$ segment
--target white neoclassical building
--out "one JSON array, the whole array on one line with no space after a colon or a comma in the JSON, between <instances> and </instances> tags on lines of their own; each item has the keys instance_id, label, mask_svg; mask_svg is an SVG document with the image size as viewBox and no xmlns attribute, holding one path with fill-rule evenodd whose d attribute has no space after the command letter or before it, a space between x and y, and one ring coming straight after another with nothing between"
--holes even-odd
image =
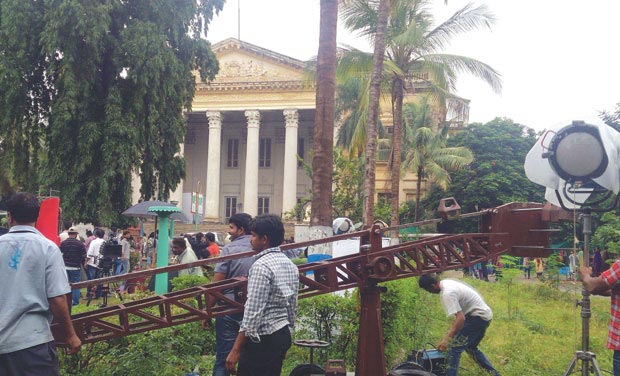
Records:
<instances>
[{"instance_id":1,"label":"white neoclassical building","mask_svg":"<svg viewBox=\"0 0 620 376\"><path fill-rule=\"evenodd\" d=\"M307 72L307 63L230 37L212 46L220 65L220 71L211 83L201 82L197 76L196 91L191 112L186 113L187 129L185 141L180 150L186 161L186 176L171 197L189 218L193 218L197 206L200 219L211 222L223 222L235 212L245 212L251 215L270 213L281 215L291 211L299 199L308 195L311 188L311 180L306 173L299 158L310 164L313 133L316 95L313 75ZM376 198L389 197L391 172L386 153L380 150L377 157ZM417 178L412 172L402 172L399 199L402 203L415 197ZM458 130L467 122L468 100L461 100L461 117L448 120ZM381 103L381 119L389 134L392 124L390 103ZM415 101L415 96L425 91L425 83L414 78L411 83L417 89L406 95L406 101ZM139 200L139 180L134 180L134 204ZM198 205L192 203L192 194L204 196L204 201L197 200ZM426 184L422 184L422 192L426 191Z\"/></svg>"},{"instance_id":2,"label":"white neoclassical building","mask_svg":"<svg viewBox=\"0 0 620 376\"><path fill-rule=\"evenodd\" d=\"M209 83L198 82L192 110L186 114L187 128L185 141L181 148L186 161L186 177L171 197L189 218L193 218L192 193L204 195L203 205L199 210L206 221L222 222L236 212L245 212L251 215L266 213L283 214L292 210L299 199L308 193L312 183L297 156L311 164L309 149L312 143L315 106L315 88L311 78L305 73L306 63L236 39L228 39L212 46L221 67L215 80Z\"/></svg>"}]
</instances>

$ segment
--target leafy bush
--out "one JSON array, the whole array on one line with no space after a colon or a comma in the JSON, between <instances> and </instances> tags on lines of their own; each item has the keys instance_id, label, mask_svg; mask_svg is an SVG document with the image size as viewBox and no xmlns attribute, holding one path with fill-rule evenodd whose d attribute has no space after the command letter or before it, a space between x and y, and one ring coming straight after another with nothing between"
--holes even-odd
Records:
<instances>
[{"instance_id":1,"label":"leafy bush","mask_svg":"<svg viewBox=\"0 0 620 376\"><path fill-rule=\"evenodd\" d=\"M209 283L209 279L207 277L194 275L184 275L173 278L171 281L172 287L173 285L172 291L177 291Z\"/></svg>"}]
</instances>

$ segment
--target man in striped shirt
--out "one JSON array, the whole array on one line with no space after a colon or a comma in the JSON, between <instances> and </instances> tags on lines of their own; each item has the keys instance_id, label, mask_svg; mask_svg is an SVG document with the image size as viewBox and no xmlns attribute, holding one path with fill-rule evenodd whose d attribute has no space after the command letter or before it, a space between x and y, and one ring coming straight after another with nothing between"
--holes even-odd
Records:
<instances>
[{"instance_id":1,"label":"man in striped shirt","mask_svg":"<svg viewBox=\"0 0 620 376\"><path fill-rule=\"evenodd\" d=\"M251 225L251 240L252 248L260 253L254 256L255 261L249 271L246 303L240 330L232 349L226 360L226 368L231 374L246 375L280 375L283 361L287 352L291 345L291 331L293 327L297 309L297 298L299 279L298 269L279 248L284 238L284 227L279 217L269 214L256 216Z\"/></svg>"},{"instance_id":2,"label":"man in striped shirt","mask_svg":"<svg viewBox=\"0 0 620 376\"><path fill-rule=\"evenodd\" d=\"M579 272L580 277L586 290L592 294L598 295L611 296L611 314L607 342L607 348L614 351L613 358L613 376L620 376L620 259L613 263L609 269L604 272L598 277L591 277L591 269L584 266L580 267Z\"/></svg>"}]
</instances>

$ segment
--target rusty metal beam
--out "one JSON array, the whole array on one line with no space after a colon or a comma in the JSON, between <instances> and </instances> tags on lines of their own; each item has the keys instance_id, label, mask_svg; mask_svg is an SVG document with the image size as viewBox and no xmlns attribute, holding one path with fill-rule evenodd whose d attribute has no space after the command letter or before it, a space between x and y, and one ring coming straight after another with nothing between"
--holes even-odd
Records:
<instances>
[{"instance_id":1,"label":"rusty metal beam","mask_svg":"<svg viewBox=\"0 0 620 376\"><path fill-rule=\"evenodd\" d=\"M510 248L503 246L505 234L466 234L462 235L444 235L383 248L376 244L367 253L351 255L303 265L299 266L300 278L299 298L303 298L362 286L369 278L378 281L390 280L417 276L425 273L460 268L495 257ZM233 313L242 312L246 289L246 278L236 278L215 283L126 303L72 316L74 326L83 343L91 343L210 318ZM114 277L83 283L85 286L118 279L128 279L126 275L120 278ZM225 297L224 290L234 289L236 298L232 300ZM220 302L216 305L211 304L216 301Z\"/></svg>"}]
</instances>

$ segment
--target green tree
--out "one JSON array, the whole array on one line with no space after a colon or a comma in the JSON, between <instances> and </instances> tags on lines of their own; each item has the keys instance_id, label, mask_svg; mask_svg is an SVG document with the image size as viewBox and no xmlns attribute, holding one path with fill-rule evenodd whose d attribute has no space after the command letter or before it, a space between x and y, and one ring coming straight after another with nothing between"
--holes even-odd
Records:
<instances>
[{"instance_id":1,"label":"green tree","mask_svg":"<svg viewBox=\"0 0 620 376\"><path fill-rule=\"evenodd\" d=\"M441 197L454 196L461 206L464 213L495 207L510 202L544 202L544 189L528 180L524 172L523 165L526 155L536 141L537 137L534 130L514 122L509 119L497 118L485 124L475 123L468 125L465 130L452 136L448 140L448 146L454 147L459 146L468 148L474 155L474 161L465 169L460 170L452 174L452 183L446 191L437 187L432 188L425 201L422 205L432 217ZM455 222L448 222L443 229L458 228ZM474 228L468 228L467 232L478 231Z\"/></svg>"},{"instance_id":2,"label":"green tree","mask_svg":"<svg viewBox=\"0 0 620 376\"><path fill-rule=\"evenodd\" d=\"M332 205L335 215L339 217L346 217L355 222L362 221L362 209L364 189L364 162L362 158L351 154L347 155L342 153L337 147L334 151L334 173L333 178L334 190L332 200Z\"/></svg>"},{"instance_id":3,"label":"green tree","mask_svg":"<svg viewBox=\"0 0 620 376\"><path fill-rule=\"evenodd\" d=\"M444 22L433 28L433 20L428 8L430 1L400 0L392 0L390 10L390 17L387 31L386 54L385 58L398 67L389 78L391 90L392 113L394 122L391 166L392 172L391 186L392 194L392 225L398 224L398 216L403 122L402 120L405 89L411 95L416 93L415 85L411 84L413 76L426 82L441 107L445 107L444 100L455 87L458 73L465 72L480 78L497 91L502 87L498 73L489 66L477 60L467 57L440 53L454 36L483 27L489 27L495 21L484 6L474 7L470 4L465 6ZM368 6L366 1L353 1L346 13L345 25L351 30L365 32L375 29L378 17L376 9Z\"/></svg>"},{"instance_id":4,"label":"green tree","mask_svg":"<svg viewBox=\"0 0 620 376\"><path fill-rule=\"evenodd\" d=\"M124 222L119 213L130 205L132 172L140 175L142 200L156 198L165 200L184 175L184 161L178 154L185 131L182 109L190 109L195 87L194 71L198 71L202 80L212 79L219 69L209 43L202 38L214 13L222 9L224 0L193 1L178 2L170 0L154 2L145 0L84 2L69 0L51 0L46 2L0 2L2 22L0 28L5 40L0 51L0 67L8 73L0 73L2 92L9 88L15 88L1 101L2 125L0 139L9 140L14 169L25 163L33 167L22 170L37 172L37 161L44 160L45 168L41 179L43 188L52 187L60 192L66 220L100 222L112 225ZM45 158L35 158L34 152L45 149ZM20 145L15 139L16 130L23 130ZM7 110L12 103L20 104L11 114ZM23 76L32 77L32 82L21 82ZM26 177L36 185L36 177ZM20 163L16 156L25 160Z\"/></svg>"},{"instance_id":5,"label":"green tree","mask_svg":"<svg viewBox=\"0 0 620 376\"><path fill-rule=\"evenodd\" d=\"M44 32L45 18L45 1L0 1L0 150L2 162L0 162L0 181L3 186L3 195L9 192L8 186L36 192L39 186L39 167L44 154L41 150L47 129L50 103L53 93L52 79L46 71L48 66L48 55L41 49L40 36Z\"/></svg>"},{"instance_id":6,"label":"green tree","mask_svg":"<svg viewBox=\"0 0 620 376\"><path fill-rule=\"evenodd\" d=\"M416 175L416 199L414 215L414 222L418 221L422 179L428 179L443 189L447 189L451 181L450 173L460 170L473 161L473 154L466 146L447 147L448 125L446 124L436 131L431 125L430 107L424 98L419 105L411 104L405 106L405 113L406 133L404 143L407 151L403 165L404 169L413 171Z\"/></svg>"},{"instance_id":7,"label":"green tree","mask_svg":"<svg viewBox=\"0 0 620 376\"><path fill-rule=\"evenodd\" d=\"M606 111L602 112L600 116L603 121L608 125L620 132L620 104L619 102L616 106L615 110L612 112Z\"/></svg>"},{"instance_id":8,"label":"green tree","mask_svg":"<svg viewBox=\"0 0 620 376\"><path fill-rule=\"evenodd\" d=\"M613 256L609 259L615 259L620 253L620 218L617 211L604 213L601 217L600 221L600 225L596 226L592 239L592 243L597 245L606 250Z\"/></svg>"}]
</instances>

